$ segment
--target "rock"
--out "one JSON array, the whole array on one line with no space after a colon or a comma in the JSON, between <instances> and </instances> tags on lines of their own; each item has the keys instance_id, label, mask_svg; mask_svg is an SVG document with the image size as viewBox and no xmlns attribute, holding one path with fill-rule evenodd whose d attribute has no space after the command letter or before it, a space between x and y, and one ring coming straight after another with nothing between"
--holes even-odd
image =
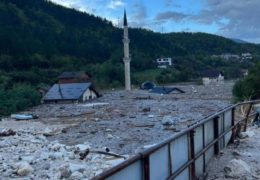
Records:
<instances>
[{"instance_id":1,"label":"rock","mask_svg":"<svg viewBox=\"0 0 260 180\"><path fill-rule=\"evenodd\" d=\"M52 151L56 152L60 150L61 149L61 145L59 144L55 144L49 149Z\"/></svg>"},{"instance_id":2,"label":"rock","mask_svg":"<svg viewBox=\"0 0 260 180\"><path fill-rule=\"evenodd\" d=\"M60 131L63 133L67 133L67 129L64 128Z\"/></svg>"},{"instance_id":3,"label":"rock","mask_svg":"<svg viewBox=\"0 0 260 180\"><path fill-rule=\"evenodd\" d=\"M255 133L252 131L247 131L245 132L240 132L238 135L239 138L242 139L243 139L254 136Z\"/></svg>"},{"instance_id":4,"label":"rock","mask_svg":"<svg viewBox=\"0 0 260 180\"><path fill-rule=\"evenodd\" d=\"M104 131L109 132L113 132L112 129L107 129Z\"/></svg>"},{"instance_id":5,"label":"rock","mask_svg":"<svg viewBox=\"0 0 260 180\"><path fill-rule=\"evenodd\" d=\"M112 139L113 137L113 135L112 134L108 134L107 137L108 139Z\"/></svg>"},{"instance_id":6,"label":"rock","mask_svg":"<svg viewBox=\"0 0 260 180\"><path fill-rule=\"evenodd\" d=\"M228 165L224 167L225 176L227 177L234 178L248 177L252 177L251 168L247 163L240 159L234 159L230 161Z\"/></svg>"},{"instance_id":7,"label":"rock","mask_svg":"<svg viewBox=\"0 0 260 180\"><path fill-rule=\"evenodd\" d=\"M175 125L177 120L178 119L171 116L164 116L162 122L163 125Z\"/></svg>"},{"instance_id":8,"label":"rock","mask_svg":"<svg viewBox=\"0 0 260 180\"><path fill-rule=\"evenodd\" d=\"M48 163L46 164L44 164L43 167L44 170L49 170L50 168L50 164Z\"/></svg>"},{"instance_id":9,"label":"rock","mask_svg":"<svg viewBox=\"0 0 260 180\"><path fill-rule=\"evenodd\" d=\"M33 171L33 169L28 162L22 162L15 165L18 167L17 172L17 174L21 176L25 176L29 174L29 173Z\"/></svg>"},{"instance_id":10,"label":"rock","mask_svg":"<svg viewBox=\"0 0 260 180\"><path fill-rule=\"evenodd\" d=\"M149 107L147 108L142 109L143 112L148 112L152 109Z\"/></svg>"},{"instance_id":11,"label":"rock","mask_svg":"<svg viewBox=\"0 0 260 180\"><path fill-rule=\"evenodd\" d=\"M72 173L70 177L71 180L79 180L85 177L84 176L84 175L78 171L76 171Z\"/></svg>"},{"instance_id":12,"label":"rock","mask_svg":"<svg viewBox=\"0 0 260 180\"><path fill-rule=\"evenodd\" d=\"M60 172L60 179L65 178L69 178L70 177L72 173L68 164L66 164L66 165L59 168Z\"/></svg>"},{"instance_id":13,"label":"rock","mask_svg":"<svg viewBox=\"0 0 260 180\"><path fill-rule=\"evenodd\" d=\"M77 150L82 151L87 150L85 149L90 149L91 148L90 145L86 144L79 144L75 146Z\"/></svg>"},{"instance_id":14,"label":"rock","mask_svg":"<svg viewBox=\"0 0 260 180\"><path fill-rule=\"evenodd\" d=\"M240 156L241 154L237 151L233 151L232 155L233 154L235 156Z\"/></svg>"}]
</instances>

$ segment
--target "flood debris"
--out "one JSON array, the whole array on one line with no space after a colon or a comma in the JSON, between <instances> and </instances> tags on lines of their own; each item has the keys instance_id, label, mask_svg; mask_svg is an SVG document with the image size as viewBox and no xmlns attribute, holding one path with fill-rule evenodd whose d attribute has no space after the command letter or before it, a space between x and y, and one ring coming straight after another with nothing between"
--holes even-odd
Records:
<instances>
[{"instance_id":1,"label":"flood debris","mask_svg":"<svg viewBox=\"0 0 260 180\"><path fill-rule=\"evenodd\" d=\"M150 127L151 128L155 126L155 124L128 124L129 127Z\"/></svg>"},{"instance_id":2,"label":"flood debris","mask_svg":"<svg viewBox=\"0 0 260 180\"><path fill-rule=\"evenodd\" d=\"M252 176L251 168L250 167L247 163L240 159L234 159L230 161L228 165L224 167L225 176L228 178L236 178L234 179L242 178L246 176L247 177Z\"/></svg>"},{"instance_id":3,"label":"flood debris","mask_svg":"<svg viewBox=\"0 0 260 180\"><path fill-rule=\"evenodd\" d=\"M11 136L17 135L16 134L16 132L14 130L10 129L6 130L8 129L3 129L0 133L0 137Z\"/></svg>"},{"instance_id":4,"label":"flood debris","mask_svg":"<svg viewBox=\"0 0 260 180\"><path fill-rule=\"evenodd\" d=\"M83 160L87 157L88 154L92 153L105 155L112 156L117 158L121 158L126 159L127 157L125 156L110 152L109 151L108 147L107 149L106 147L106 151L92 150L87 149L82 152L79 153L80 159Z\"/></svg>"},{"instance_id":5,"label":"flood debris","mask_svg":"<svg viewBox=\"0 0 260 180\"><path fill-rule=\"evenodd\" d=\"M231 144L225 149L223 154L216 159L213 159L206 168L206 170L208 173L208 179L212 179L216 177L219 179L260 179L259 167L260 159L260 140L259 142L260 134L260 129L259 129L252 126L248 128L249 134L256 134L253 136L249 136L244 139L238 139L235 144Z\"/></svg>"},{"instance_id":6,"label":"flood debris","mask_svg":"<svg viewBox=\"0 0 260 180\"><path fill-rule=\"evenodd\" d=\"M150 112L151 110L151 108L149 107L145 108L144 109L143 107L142 112Z\"/></svg>"},{"instance_id":7,"label":"flood debris","mask_svg":"<svg viewBox=\"0 0 260 180\"><path fill-rule=\"evenodd\" d=\"M148 144L157 144L168 138L179 130L181 130L205 116L230 105L231 91L232 84L214 87L214 93L210 91L203 86L193 85L198 92L193 94L190 90L192 85L181 85L175 86L187 92L178 94L172 93L163 95L141 90L135 90L128 92L122 90L105 92L103 97L91 100L91 103L45 104L40 105L18 114L36 114L40 116L37 120L29 121L17 121L8 117L3 119L0 123L0 127L7 129L12 129L19 135L0 137L0 173L3 179L14 179L18 178L31 179L68 179L89 179L102 172L125 160L122 156L127 157L131 156L143 150L143 146ZM14 163L27 161L34 170L22 177L16 173L17 169L13 167ZM79 153L85 151L88 148L90 152L82 156L83 160L80 159ZM92 153L91 151L101 151L104 153ZM163 119L168 123L162 123ZM106 151L103 147L109 147ZM166 120L168 115L170 120ZM105 154L105 152L114 154ZM66 164L65 170L62 170ZM115 154L120 156L112 156Z\"/></svg>"},{"instance_id":8,"label":"flood debris","mask_svg":"<svg viewBox=\"0 0 260 180\"><path fill-rule=\"evenodd\" d=\"M37 115L29 114L11 114L11 118L17 120L17 121L22 120L27 120L36 119L39 117Z\"/></svg>"}]
</instances>

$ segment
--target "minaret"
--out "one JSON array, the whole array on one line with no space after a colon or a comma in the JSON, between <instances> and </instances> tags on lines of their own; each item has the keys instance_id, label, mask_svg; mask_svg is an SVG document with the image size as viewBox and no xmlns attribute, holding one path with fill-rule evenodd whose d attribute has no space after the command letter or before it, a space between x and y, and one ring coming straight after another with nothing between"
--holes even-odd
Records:
<instances>
[{"instance_id":1,"label":"minaret","mask_svg":"<svg viewBox=\"0 0 260 180\"><path fill-rule=\"evenodd\" d=\"M128 36L128 29L127 22L126 11L124 11L124 23L123 21L124 29L124 35L123 39L124 49L124 58L123 58L125 69L125 90L131 91L129 90L131 90L131 86L130 71L130 61L131 61L129 53L129 41L130 43Z\"/></svg>"}]
</instances>

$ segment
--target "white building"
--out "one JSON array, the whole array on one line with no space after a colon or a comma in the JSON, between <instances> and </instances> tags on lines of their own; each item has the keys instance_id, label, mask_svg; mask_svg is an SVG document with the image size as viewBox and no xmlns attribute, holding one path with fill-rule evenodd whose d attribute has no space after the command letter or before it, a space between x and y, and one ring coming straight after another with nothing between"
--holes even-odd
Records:
<instances>
[{"instance_id":1,"label":"white building","mask_svg":"<svg viewBox=\"0 0 260 180\"><path fill-rule=\"evenodd\" d=\"M173 65L172 60L172 58L158 58L156 59L157 67L160 68L165 68L169 67Z\"/></svg>"},{"instance_id":2,"label":"white building","mask_svg":"<svg viewBox=\"0 0 260 180\"><path fill-rule=\"evenodd\" d=\"M241 59L244 60L249 60L253 59L252 54L250 53L242 53L241 55Z\"/></svg>"}]
</instances>

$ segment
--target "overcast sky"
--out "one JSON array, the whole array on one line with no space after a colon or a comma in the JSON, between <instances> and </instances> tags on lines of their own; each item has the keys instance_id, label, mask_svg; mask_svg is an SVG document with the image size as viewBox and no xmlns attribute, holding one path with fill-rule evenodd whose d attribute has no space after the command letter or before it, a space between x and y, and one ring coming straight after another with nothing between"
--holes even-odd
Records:
<instances>
[{"instance_id":1,"label":"overcast sky","mask_svg":"<svg viewBox=\"0 0 260 180\"><path fill-rule=\"evenodd\" d=\"M260 0L50 0L52 1L65 6L70 7L102 17L112 21L115 26L121 26L124 8L126 9L129 23L129 26L147 28L154 31L166 33L167 32L179 32L183 31L188 32L205 32L213 34L217 34L225 37L241 39L251 42L260 43Z\"/></svg>"}]
</instances>

